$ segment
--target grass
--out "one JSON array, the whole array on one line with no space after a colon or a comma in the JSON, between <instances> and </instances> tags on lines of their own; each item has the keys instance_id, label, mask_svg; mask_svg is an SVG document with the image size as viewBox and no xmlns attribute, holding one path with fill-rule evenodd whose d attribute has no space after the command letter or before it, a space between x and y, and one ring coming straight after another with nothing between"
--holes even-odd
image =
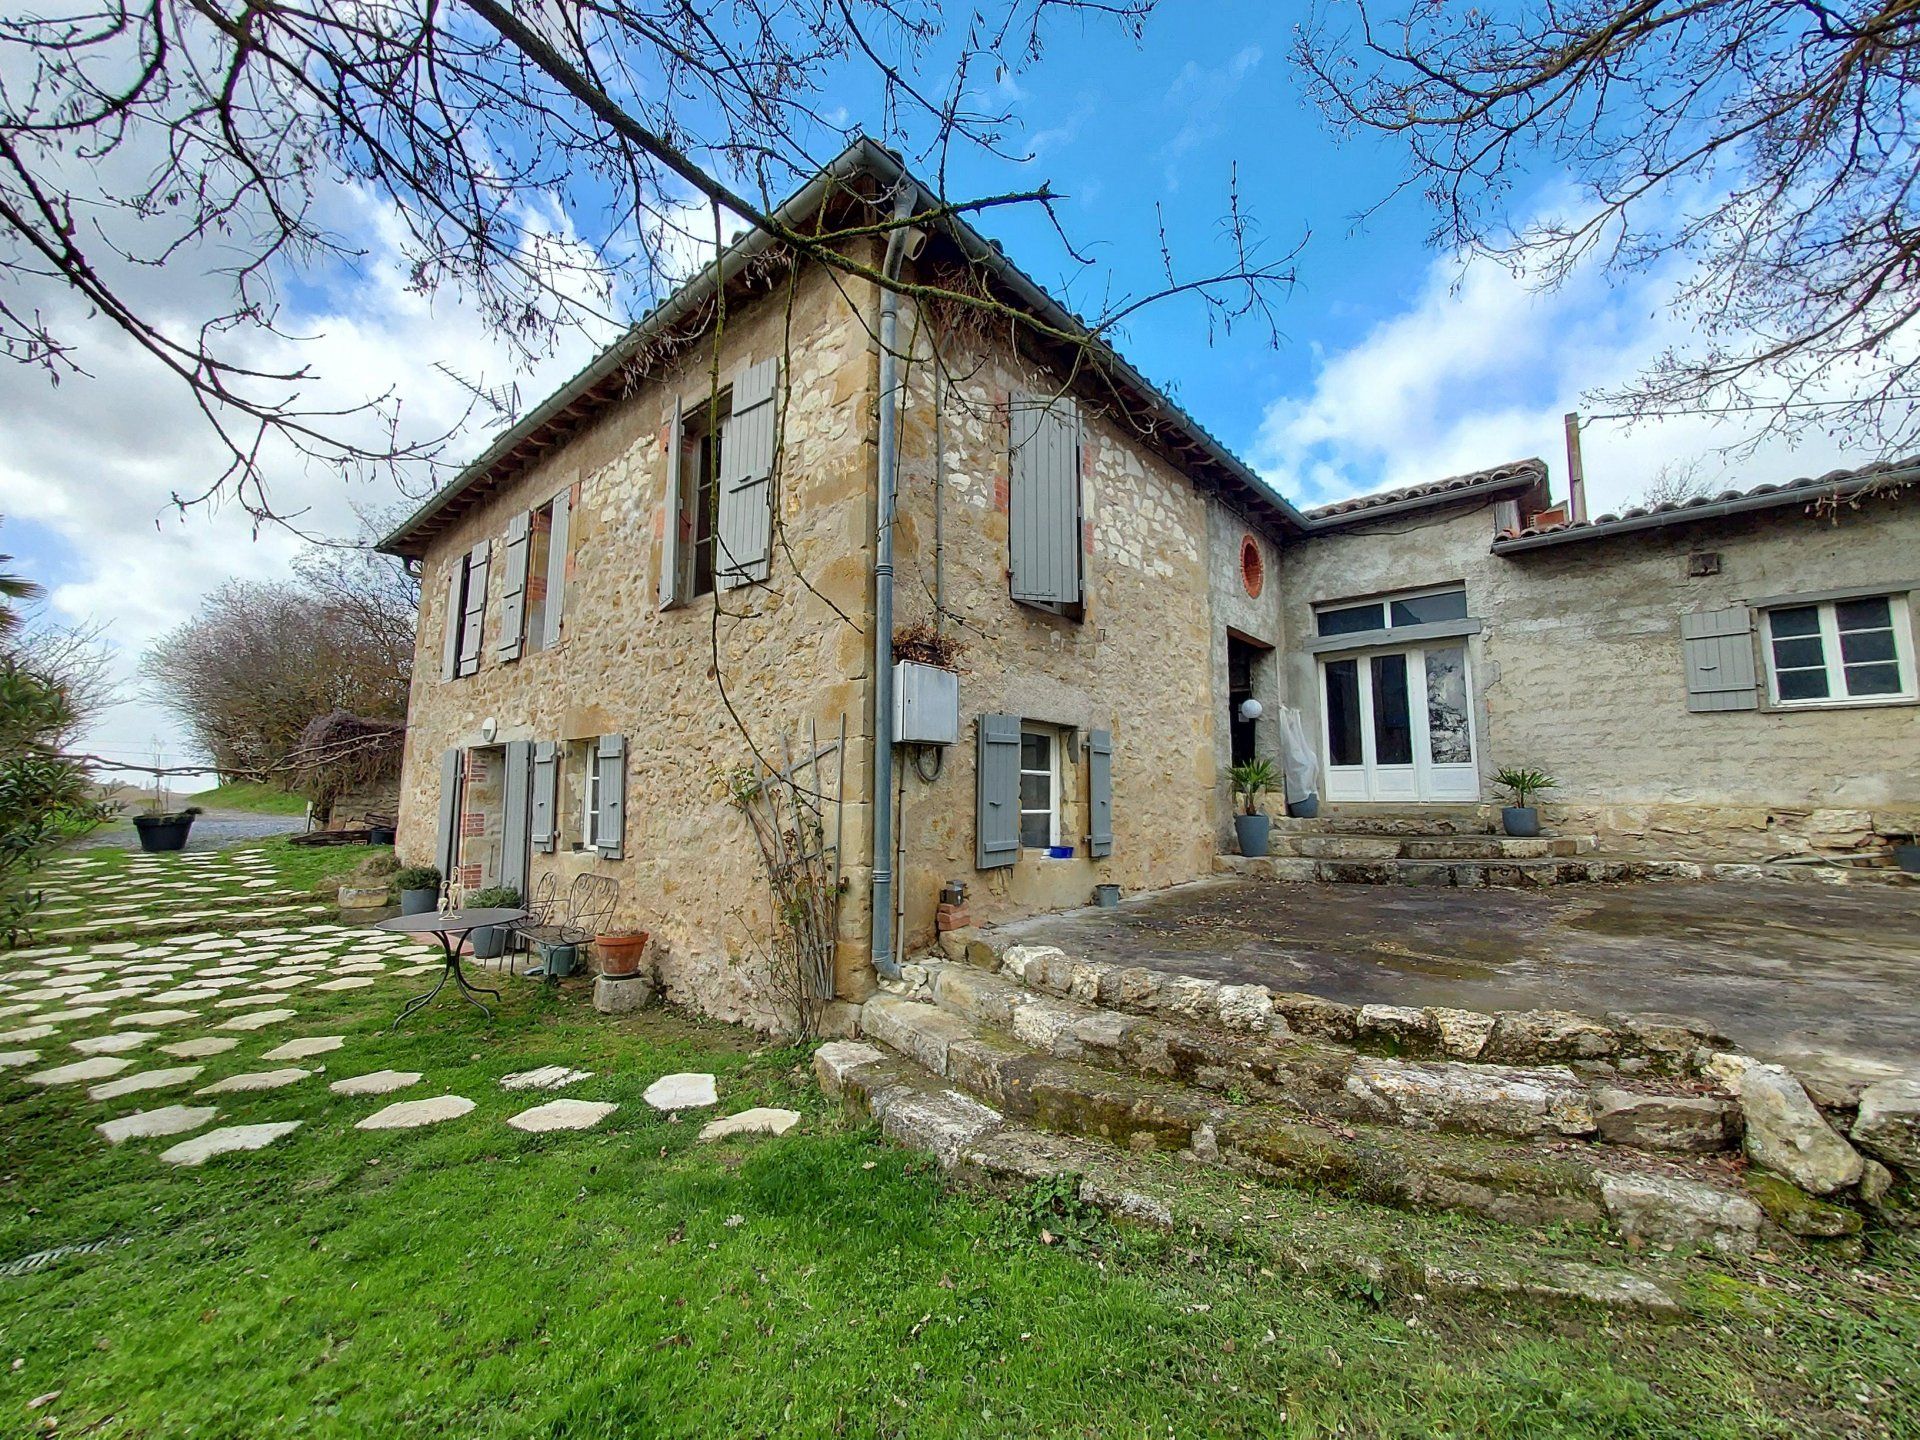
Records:
<instances>
[{"instance_id":1,"label":"grass","mask_svg":"<svg viewBox=\"0 0 1920 1440\"><path fill-rule=\"evenodd\" d=\"M494 1022L443 995L396 1036L385 1033L410 980L312 999L290 1033L346 1033L349 1046L322 1059L338 1075L390 1066L427 1073L414 1095L457 1093L478 1102L473 1115L424 1132L357 1132L350 1122L385 1102L331 1098L317 1079L234 1102L232 1118L303 1120L303 1128L269 1151L172 1172L140 1141L112 1151L89 1128L111 1110L70 1089L41 1093L0 1071L6 1142L0 1173L0 1259L102 1239L111 1246L0 1281L0 1434L25 1433L55 1415L60 1435L234 1437L416 1435L501 1436L1426 1436L1687 1437L1920 1434L1913 1244L1886 1238L1854 1269L1786 1259L1699 1284L1709 1315L1688 1325L1400 1297L1274 1272L1249 1248L1113 1226L1050 1186L1003 1197L948 1186L922 1157L894 1148L817 1096L801 1051L765 1047L745 1032L664 1012L612 1020L591 1013L584 988L512 984ZM787 1104L805 1117L788 1137L699 1144L697 1116L671 1121L640 1101L651 1079L684 1068L716 1072L725 1109ZM597 1131L529 1137L502 1122L535 1099L499 1090L500 1074L551 1062L596 1072L571 1093L621 1105ZM1355 1203L1293 1198L1362 1243L1377 1226L1420 1223ZM207 1078L257 1066L258 1041L210 1061Z\"/></svg>"},{"instance_id":2,"label":"grass","mask_svg":"<svg viewBox=\"0 0 1920 1440\"><path fill-rule=\"evenodd\" d=\"M181 805L197 805L205 809L276 815L304 815L307 804L305 797L287 792L277 787L254 782L228 782L208 790L181 797Z\"/></svg>"}]
</instances>

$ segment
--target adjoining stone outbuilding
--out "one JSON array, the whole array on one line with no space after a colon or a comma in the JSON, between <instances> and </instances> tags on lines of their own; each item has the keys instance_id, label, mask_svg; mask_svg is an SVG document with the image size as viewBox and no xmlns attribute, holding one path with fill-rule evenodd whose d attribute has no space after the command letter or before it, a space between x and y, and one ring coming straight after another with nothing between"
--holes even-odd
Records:
<instances>
[{"instance_id":1,"label":"adjoining stone outbuilding","mask_svg":"<svg viewBox=\"0 0 1920 1440\"><path fill-rule=\"evenodd\" d=\"M962 222L948 218L888 243L871 232L902 196L918 212L930 198L886 151L861 141L782 208L783 221L849 228L846 268L799 260L752 233L506 434L382 544L420 566L423 602L401 805L401 849L473 888L602 873L621 882L618 922L648 928L668 995L712 1014L774 1028L785 1022L763 857L738 803L744 781L812 754L833 873L831 998L861 1002L894 959L931 943L943 889L963 883L976 921L1086 904L1096 884L1138 892L1204 876L1232 837L1229 762L1278 752L1282 706L1296 706L1319 741L1320 788L1331 802L1481 807L1500 764L1531 763L1561 776L1557 802L1612 835L1708 825L1713 845L1784 833L1853 839L1920 805L1909 573L1918 512L1902 498L1919 472L1899 469L1794 489L1778 504L1553 526L1544 467L1531 461L1370 501L1303 514ZM957 655L957 680L894 667L877 618L882 598L903 630ZM1891 662L1894 688L1806 699L1808 636L1790 630L1812 608L1830 685ZM1744 633L1752 680L1706 690L1698 683L1705 644L1737 656ZM984 323L952 290L983 296L1030 323ZM1861 509L1807 510L1872 483ZM902 279L894 295L870 278L891 265ZM1856 624L1879 596L1887 625Z\"/></svg>"}]
</instances>

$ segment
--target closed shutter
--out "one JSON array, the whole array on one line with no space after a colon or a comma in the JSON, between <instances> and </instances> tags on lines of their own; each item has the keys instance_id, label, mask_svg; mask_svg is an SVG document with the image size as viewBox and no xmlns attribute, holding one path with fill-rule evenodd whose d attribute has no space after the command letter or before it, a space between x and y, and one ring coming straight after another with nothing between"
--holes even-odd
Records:
<instances>
[{"instance_id":1,"label":"closed shutter","mask_svg":"<svg viewBox=\"0 0 1920 1440\"><path fill-rule=\"evenodd\" d=\"M1759 704L1753 646L1751 613L1745 605L1714 611L1682 614L1681 623L1689 711L1699 713L1757 709Z\"/></svg>"},{"instance_id":2,"label":"closed shutter","mask_svg":"<svg viewBox=\"0 0 1920 1440\"><path fill-rule=\"evenodd\" d=\"M626 758L624 736L604 735L597 740L595 760L599 775L599 810L595 847L602 857L619 860L624 854Z\"/></svg>"},{"instance_id":3,"label":"closed shutter","mask_svg":"<svg viewBox=\"0 0 1920 1440\"><path fill-rule=\"evenodd\" d=\"M684 419L681 402L676 397L666 448L666 479L658 587L659 609L665 610L685 602L689 588L683 576L692 541L683 473L683 449Z\"/></svg>"},{"instance_id":4,"label":"closed shutter","mask_svg":"<svg viewBox=\"0 0 1920 1440\"><path fill-rule=\"evenodd\" d=\"M530 866L530 817L532 741L509 741L504 748L504 783L502 809L502 832L499 883L517 890L523 903L527 897Z\"/></svg>"},{"instance_id":5,"label":"closed shutter","mask_svg":"<svg viewBox=\"0 0 1920 1440\"><path fill-rule=\"evenodd\" d=\"M459 825L461 802L461 767L462 753L457 747L443 752L441 774L436 861L445 881L455 882L458 859Z\"/></svg>"},{"instance_id":6,"label":"closed shutter","mask_svg":"<svg viewBox=\"0 0 1920 1440\"><path fill-rule=\"evenodd\" d=\"M547 587L544 617L543 647L550 648L560 643L566 594L567 566L570 550L570 528L571 490L563 490L553 499L551 527L548 540Z\"/></svg>"},{"instance_id":7,"label":"closed shutter","mask_svg":"<svg viewBox=\"0 0 1920 1440\"><path fill-rule=\"evenodd\" d=\"M1089 795L1089 821L1088 854L1095 859L1113 854L1112 799L1112 736L1109 730L1094 729L1089 732L1087 742Z\"/></svg>"},{"instance_id":8,"label":"closed shutter","mask_svg":"<svg viewBox=\"0 0 1920 1440\"><path fill-rule=\"evenodd\" d=\"M509 522L504 553L504 588L500 638L496 654L501 661L517 660L523 651L527 586L531 533L531 516L524 511L514 515Z\"/></svg>"},{"instance_id":9,"label":"closed shutter","mask_svg":"<svg viewBox=\"0 0 1920 1440\"><path fill-rule=\"evenodd\" d=\"M559 746L554 742L542 741L533 746L530 818L530 842L533 848L541 853L554 853L557 847L557 816L559 765Z\"/></svg>"},{"instance_id":10,"label":"closed shutter","mask_svg":"<svg viewBox=\"0 0 1920 1440\"><path fill-rule=\"evenodd\" d=\"M455 558L449 569L443 619L443 639L442 680L450 681L457 676L464 602L463 595L467 558L464 554Z\"/></svg>"},{"instance_id":11,"label":"closed shutter","mask_svg":"<svg viewBox=\"0 0 1920 1440\"><path fill-rule=\"evenodd\" d=\"M987 869L1014 865L1019 853L1019 785L1021 726L1018 716L985 713L977 718L976 797L976 868Z\"/></svg>"},{"instance_id":12,"label":"closed shutter","mask_svg":"<svg viewBox=\"0 0 1920 1440\"><path fill-rule=\"evenodd\" d=\"M1073 604L1082 599L1081 561L1080 414L1070 399L1061 397L1046 401L1015 401L1010 412L1009 534L1011 593L1014 600L1042 604Z\"/></svg>"},{"instance_id":13,"label":"closed shutter","mask_svg":"<svg viewBox=\"0 0 1920 1440\"><path fill-rule=\"evenodd\" d=\"M776 404L777 358L744 367L732 381L731 411L723 433L715 574L720 588L730 588L769 577L772 519L772 477L776 436Z\"/></svg>"},{"instance_id":14,"label":"closed shutter","mask_svg":"<svg viewBox=\"0 0 1920 1440\"><path fill-rule=\"evenodd\" d=\"M469 552L464 597L464 607L461 632L458 674L464 676L476 673L480 666L484 616L486 605L490 542L482 541Z\"/></svg>"}]
</instances>

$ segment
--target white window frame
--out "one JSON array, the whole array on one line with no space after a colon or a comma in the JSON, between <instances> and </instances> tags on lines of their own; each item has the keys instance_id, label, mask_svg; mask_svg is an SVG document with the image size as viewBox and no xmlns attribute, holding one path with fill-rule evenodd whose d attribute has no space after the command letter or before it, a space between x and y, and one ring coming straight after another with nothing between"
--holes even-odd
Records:
<instances>
[{"instance_id":1,"label":"white window frame","mask_svg":"<svg viewBox=\"0 0 1920 1440\"><path fill-rule=\"evenodd\" d=\"M1041 809L1028 807L1023 803L1024 779L1028 776L1044 776L1048 785L1048 833L1047 846L1061 845L1061 807L1062 789L1060 775L1061 737L1057 732L1035 725L1023 725L1021 732L1022 741L1016 793L1018 808L1017 831L1021 844L1025 849L1025 821L1028 816L1042 813ZM1048 747L1048 762L1045 769L1028 769L1025 758L1025 739L1030 736L1044 740Z\"/></svg>"},{"instance_id":2,"label":"white window frame","mask_svg":"<svg viewBox=\"0 0 1920 1440\"><path fill-rule=\"evenodd\" d=\"M1891 592L1816 601L1785 601L1762 610L1762 649L1766 672L1770 707L1781 709L1847 708L1914 703L1920 696L1916 681L1909 600L1907 593ZM1838 604L1877 599L1887 600L1900 684L1898 692L1856 696L1849 694L1836 611ZM1803 699L1783 699L1780 694L1775 658L1773 618L1776 611L1811 608L1817 611L1823 663L1829 692L1826 696Z\"/></svg>"},{"instance_id":3,"label":"white window frame","mask_svg":"<svg viewBox=\"0 0 1920 1440\"><path fill-rule=\"evenodd\" d=\"M598 830L601 811L600 801L601 778L596 745L592 741L578 742L584 764L582 787L581 836L581 849L595 850L599 842Z\"/></svg>"},{"instance_id":4,"label":"white window frame","mask_svg":"<svg viewBox=\"0 0 1920 1440\"><path fill-rule=\"evenodd\" d=\"M1396 625L1393 618L1393 603L1424 598L1428 596L1458 592L1465 596L1466 588L1465 582L1451 582L1373 596L1362 596L1318 602L1313 605L1314 638L1331 639L1358 634L1381 633L1395 629L1407 629L1407 625ZM1383 624L1366 631L1347 631L1324 636L1320 629L1320 617L1326 613L1360 608L1367 605L1378 605ZM1472 615L1469 608L1465 614Z\"/></svg>"}]
</instances>

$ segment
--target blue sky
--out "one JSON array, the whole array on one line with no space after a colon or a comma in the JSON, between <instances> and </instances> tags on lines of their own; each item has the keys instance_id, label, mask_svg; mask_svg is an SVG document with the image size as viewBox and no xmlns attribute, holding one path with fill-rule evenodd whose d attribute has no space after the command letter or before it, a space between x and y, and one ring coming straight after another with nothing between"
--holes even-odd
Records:
<instances>
[{"instance_id":1,"label":"blue sky","mask_svg":"<svg viewBox=\"0 0 1920 1440\"><path fill-rule=\"evenodd\" d=\"M1012 146L1034 152L1022 165L957 152L948 191L956 199L1053 184L1069 231L1097 265L1075 273L1039 214L997 211L983 223L1034 276L1084 312L1157 287L1159 223L1163 220L1182 271L1207 272L1226 261L1217 231L1232 176L1276 253L1309 236L1297 262L1300 282L1279 304L1280 345L1255 323L1207 341L1200 307L1177 299L1133 318L1118 341L1125 354L1291 499L1304 505L1539 454L1562 482L1561 416L1588 388L1623 380L1664 345L1687 341L1666 304L1675 273L1619 278L1583 272L1556 294L1538 295L1494 265L1431 252L1424 241L1431 220L1415 194L1387 201L1359 228L1355 217L1390 193L1402 170L1395 144L1366 136L1339 144L1304 99L1289 57L1299 4L1182 4L1164 7L1139 45L1096 19L1054 25L1041 61L1001 83L992 99L1015 112ZM92 375L53 388L26 367L0 367L0 413L9 416L0 455L0 549L54 589L53 619L105 623L118 650L125 698L88 737L97 750L144 759L157 737L171 761L192 758L177 724L140 692L138 656L225 578L280 579L300 542L227 508L172 515L167 493L201 486L216 458L181 395L119 341L75 315L62 294L31 298L71 322ZM297 278L287 289L294 327L317 337L298 357L318 372L310 398L352 400L390 383L425 424L457 417L465 397L435 362L495 384L513 379L530 405L586 360L594 342L579 336L541 364L515 371L497 340L454 295L417 296L393 247L391 219L372 198L342 187L326 198L371 251L358 269ZM1587 438L1588 484L1596 512L1629 503L1665 465L1698 459L1704 478L1735 487L1867 459L1821 434L1794 448L1772 440L1741 462L1720 453L1741 431L1696 418L1636 429L1596 425ZM337 534L354 529L353 505L390 506L395 496L304 473L289 462L279 496ZM1547 213L1568 203L1562 176L1541 169L1514 187L1516 214ZM138 280L171 304L212 282L179 263Z\"/></svg>"}]
</instances>

